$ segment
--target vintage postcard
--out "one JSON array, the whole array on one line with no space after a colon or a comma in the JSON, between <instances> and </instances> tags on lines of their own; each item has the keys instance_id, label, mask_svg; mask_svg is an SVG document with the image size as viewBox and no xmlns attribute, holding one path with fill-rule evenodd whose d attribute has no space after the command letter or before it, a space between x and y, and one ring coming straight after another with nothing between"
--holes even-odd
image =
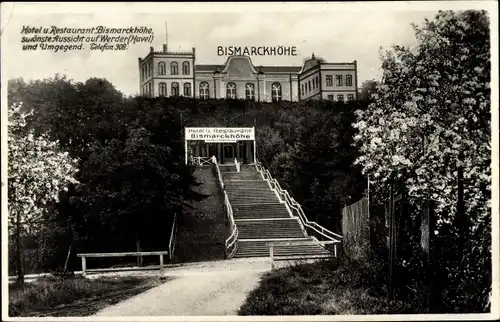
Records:
<instances>
[{"instance_id":1,"label":"vintage postcard","mask_svg":"<svg viewBox=\"0 0 500 322\"><path fill-rule=\"evenodd\" d=\"M498 4L493 1L413 1L408 2L176 3L40 3L6 2L1 4L2 164L2 316L4 320L210 320L442 320L499 318L498 175Z\"/></svg>"}]
</instances>

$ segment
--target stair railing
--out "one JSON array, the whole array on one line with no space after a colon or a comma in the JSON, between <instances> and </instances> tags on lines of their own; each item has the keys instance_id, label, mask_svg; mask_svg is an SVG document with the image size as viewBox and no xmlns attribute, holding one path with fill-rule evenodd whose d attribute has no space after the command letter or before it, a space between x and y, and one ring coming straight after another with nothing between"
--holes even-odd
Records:
<instances>
[{"instance_id":1,"label":"stair railing","mask_svg":"<svg viewBox=\"0 0 500 322\"><path fill-rule=\"evenodd\" d=\"M177 230L177 215L175 212L171 232L171 233L169 241L169 257L170 261L172 260L174 251L175 249L175 245Z\"/></svg>"},{"instance_id":2,"label":"stair railing","mask_svg":"<svg viewBox=\"0 0 500 322\"><path fill-rule=\"evenodd\" d=\"M287 207L291 210L293 215L297 216L302 224L308 231L308 233L312 232L316 240L320 243L330 244L331 243L340 243L342 239L342 236L331 231L318 224L315 222L309 221L301 207L300 204L295 201L286 190L282 189L278 181L274 179L268 170L264 168L260 162L256 159L255 165L257 170L261 175L264 180L267 181L271 188L277 192L281 200L286 203ZM327 240L327 242L323 242L318 239L325 239Z\"/></svg>"},{"instance_id":3,"label":"stair railing","mask_svg":"<svg viewBox=\"0 0 500 322\"><path fill-rule=\"evenodd\" d=\"M214 155L212 159L213 166L215 167L219 183L224 195L224 206L226 214L230 224L230 235L225 241L225 249L224 251L225 259L231 259L237 251L238 247L237 239L238 237L238 230L234 220L233 210L228 197L222 177L219 166Z\"/></svg>"},{"instance_id":4,"label":"stair railing","mask_svg":"<svg viewBox=\"0 0 500 322\"><path fill-rule=\"evenodd\" d=\"M238 172L240 172L240 164L236 158L235 157L234 161L237 173Z\"/></svg>"}]
</instances>

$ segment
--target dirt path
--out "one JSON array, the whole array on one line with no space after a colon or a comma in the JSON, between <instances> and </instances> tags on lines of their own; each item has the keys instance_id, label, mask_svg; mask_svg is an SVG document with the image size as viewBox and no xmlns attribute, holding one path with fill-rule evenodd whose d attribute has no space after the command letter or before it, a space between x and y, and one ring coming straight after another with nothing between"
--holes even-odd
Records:
<instances>
[{"instance_id":1,"label":"dirt path","mask_svg":"<svg viewBox=\"0 0 500 322\"><path fill-rule=\"evenodd\" d=\"M178 316L201 315L207 316L236 315L239 308L243 303L248 293L258 286L261 275L270 270L270 264L268 259L238 259L238 260L207 262L170 269L163 274L174 278L173 280L98 312L95 316Z\"/></svg>"}]
</instances>

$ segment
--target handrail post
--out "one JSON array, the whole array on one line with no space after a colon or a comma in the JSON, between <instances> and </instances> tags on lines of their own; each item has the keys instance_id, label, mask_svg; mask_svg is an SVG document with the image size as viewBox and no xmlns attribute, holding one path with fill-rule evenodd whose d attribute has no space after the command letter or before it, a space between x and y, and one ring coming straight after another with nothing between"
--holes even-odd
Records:
<instances>
[{"instance_id":1,"label":"handrail post","mask_svg":"<svg viewBox=\"0 0 500 322\"><path fill-rule=\"evenodd\" d=\"M164 264L164 259L163 254L158 255L160 256L160 272L163 272Z\"/></svg>"},{"instance_id":2,"label":"handrail post","mask_svg":"<svg viewBox=\"0 0 500 322\"><path fill-rule=\"evenodd\" d=\"M274 245L270 245L270 254L271 266L271 270L274 270L275 269L274 258Z\"/></svg>"},{"instance_id":3,"label":"handrail post","mask_svg":"<svg viewBox=\"0 0 500 322\"><path fill-rule=\"evenodd\" d=\"M86 277L86 257L84 256L82 256L82 276L85 277Z\"/></svg>"},{"instance_id":4,"label":"handrail post","mask_svg":"<svg viewBox=\"0 0 500 322\"><path fill-rule=\"evenodd\" d=\"M335 242L334 247L334 255L336 259L337 257L337 245Z\"/></svg>"}]
</instances>

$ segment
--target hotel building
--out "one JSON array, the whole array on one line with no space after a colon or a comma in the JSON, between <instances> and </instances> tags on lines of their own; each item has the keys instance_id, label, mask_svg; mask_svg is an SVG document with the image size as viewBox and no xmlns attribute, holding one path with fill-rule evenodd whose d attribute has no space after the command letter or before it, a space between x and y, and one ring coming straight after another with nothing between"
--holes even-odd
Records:
<instances>
[{"instance_id":1,"label":"hotel building","mask_svg":"<svg viewBox=\"0 0 500 322\"><path fill-rule=\"evenodd\" d=\"M163 44L162 51L155 51L152 46L149 53L143 58L138 59L140 78L140 91L141 95L153 97L164 96L181 96L194 97L202 99L221 98L246 99L260 101L277 101L325 100L348 101L357 99L357 62L343 63L329 63L313 54L300 66L254 66L249 56L229 56L223 65L210 65L196 64L196 53L193 47L191 52L176 52L168 51L167 44Z\"/></svg>"}]
</instances>

